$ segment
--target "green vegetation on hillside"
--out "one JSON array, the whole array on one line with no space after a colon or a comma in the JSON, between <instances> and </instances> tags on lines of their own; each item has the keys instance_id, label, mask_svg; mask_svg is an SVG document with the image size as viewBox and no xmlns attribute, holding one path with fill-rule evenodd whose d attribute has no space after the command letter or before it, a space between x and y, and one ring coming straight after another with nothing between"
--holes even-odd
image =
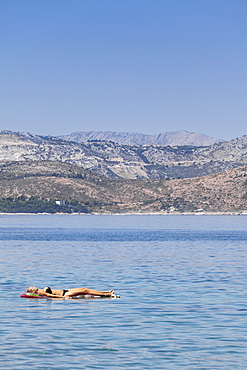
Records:
<instances>
[{"instance_id":1,"label":"green vegetation on hillside","mask_svg":"<svg viewBox=\"0 0 247 370\"><path fill-rule=\"evenodd\" d=\"M67 203L60 205L56 204L56 200L46 200L35 198L37 197L26 198L23 196L19 196L21 197L15 198L9 197L0 199L0 213L52 213L50 214L57 213L70 213L74 212L81 213L88 213L87 208L83 205L75 201L75 202L68 204Z\"/></svg>"},{"instance_id":2,"label":"green vegetation on hillside","mask_svg":"<svg viewBox=\"0 0 247 370\"><path fill-rule=\"evenodd\" d=\"M136 213L159 212L166 213L175 212L179 213L194 212L239 212L247 210L246 180L247 176L247 166L243 166L236 169L213 175L189 179L174 180L152 179L111 179L96 174L86 169L66 163L45 161L13 162L2 161L0 165L0 213L114 213ZM63 201L58 204L57 200Z\"/></svg>"}]
</instances>

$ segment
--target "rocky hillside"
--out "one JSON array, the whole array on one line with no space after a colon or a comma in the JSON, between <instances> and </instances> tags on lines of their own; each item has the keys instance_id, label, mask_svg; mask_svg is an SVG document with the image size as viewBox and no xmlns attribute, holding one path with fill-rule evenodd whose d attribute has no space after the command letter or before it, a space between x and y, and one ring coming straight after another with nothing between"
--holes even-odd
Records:
<instances>
[{"instance_id":1,"label":"rocky hillside","mask_svg":"<svg viewBox=\"0 0 247 370\"><path fill-rule=\"evenodd\" d=\"M0 181L0 190L1 198L7 199L11 202L15 202L15 198L22 197L28 198L33 197L46 200L54 199L64 201L69 206L76 203L80 208L92 213L101 212L117 213L130 212L160 212L164 213L189 212L245 212L247 208L247 165L216 174L202 177L188 179L160 180L148 180L142 179L126 180L122 179L114 180L91 173L92 172L70 164L58 162L34 161L10 162L2 161L0 165L1 176Z\"/></svg>"},{"instance_id":2,"label":"rocky hillside","mask_svg":"<svg viewBox=\"0 0 247 370\"><path fill-rule=\"evenodd\" d=\"M98 140L102 141L111 141L119 144L136 145L145 145L178 146L208 146L213 144L222 140L215 139L199 133L192 133L182 130L175 131L162 133L155 135L150 135L138 133L123 132L103 131L82 131L74 132L68 135L59 136L62 139L79 143L90 141L94 141Z\"/></svg>"},{"instance_id":3,"label":"rocky hillside","mask_svg":"<svg viewBox=\"0 0 247 370\"><path fill-rule=\"evenodd\" d=\"M242 165L247 164L247 135L229 142L217 143L207 147L199 147L189 146L177 147L154 145L133 145L117 144L113 142L95 141L83 143L75 143L52 137L45 137L36 135L29 133L16 133L8 131L0 131L0 161L55 161L74 165L85 169L89 169L96 174L101 175L114 179L164 179L189 178L203 176L213 174L234 168Z\"/></svg>"}]
</instances>

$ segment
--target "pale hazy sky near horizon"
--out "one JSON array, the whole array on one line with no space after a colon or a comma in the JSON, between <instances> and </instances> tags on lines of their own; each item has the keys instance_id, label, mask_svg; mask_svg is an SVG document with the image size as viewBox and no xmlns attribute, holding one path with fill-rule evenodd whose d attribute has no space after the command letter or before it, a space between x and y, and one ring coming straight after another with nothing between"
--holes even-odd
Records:
<instances>
[{"instance_id":1,"label":"pale hazy sky near horizon","mask_svg":"<svg viewBox=\"0 0 247 370\"><path fill-rule=\"evenodd\" d=\"M21 131L44 135L55 135L66 134L76 131L125 131L152 134L183 129L190 132L200 132L212 137L228 140L247 134L246 126L247 116L247 0L51 0L0 0L0 38L1 42L0 75L0 117L2 130Z\"/></svg>"}]
</instances>

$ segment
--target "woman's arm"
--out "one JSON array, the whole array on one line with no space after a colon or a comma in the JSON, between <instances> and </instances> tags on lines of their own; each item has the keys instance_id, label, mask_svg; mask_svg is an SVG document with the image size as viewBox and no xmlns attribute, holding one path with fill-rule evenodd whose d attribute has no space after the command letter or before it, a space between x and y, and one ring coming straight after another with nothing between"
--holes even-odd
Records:
<instances>
[{"instance_id":1,"label":"woman's arm","mask_svg":"<svg viewBox=\"0 0 247 370\"><path fill-rule=\"evenodd\" d=\"M38 289L38 294L40 294L40 295L49 297L54 298L63 298L62 296L54 294L48 293L44 290L42 289Z\"/></svg>"}]
</instances>

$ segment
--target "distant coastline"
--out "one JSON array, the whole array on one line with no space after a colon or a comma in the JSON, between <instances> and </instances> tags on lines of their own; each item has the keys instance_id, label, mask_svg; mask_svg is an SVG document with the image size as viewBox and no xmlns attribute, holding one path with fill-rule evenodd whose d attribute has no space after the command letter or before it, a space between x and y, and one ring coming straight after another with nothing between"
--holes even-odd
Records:
<instances>
[{"instance_id":1,"label":"distant coastline","mask_svg":"<svg viewBox=\"0 0 247 370\"><path fill-rule=\"evenodd\" d=\"M204 216L202 215L208 216L212 215L213 216L236 215L236 216L240 215L247 216L247 211L243 210L245 211L227 212L172 212L168 213L164 212L147 212L139 213L135 212L131 213L132 212L118 213L110 213L105 212L99 213L100 212L90 213L23 213L7 213L0 212L0 216L8 215L9 216L21 216L25 215L34 216L38 215L57 216L101 216L99 215L106 216L127 216L131 215L136 216L148 216L146 215L155 216L189 216L193 215L198 216Z\"/></svg>"},{"instance_id":2,"label":"distant coastline","mask_svg":"<svg viewBox=\"0 0 247 370\"><path fill-rule=\"evenodd\" d=\"M163 215L242 214L247 213L247 158L246 154L247 136L205 147L144 145L144 146L121 144L99 140L87 142L81 144L52 137L45 137L28 133L16 133L8 131L0 131L0 152L1 156L0 167L1 176L0 183L0 212L6 214L86 214L159 214Z\"/></svg>"}]
</instances>

